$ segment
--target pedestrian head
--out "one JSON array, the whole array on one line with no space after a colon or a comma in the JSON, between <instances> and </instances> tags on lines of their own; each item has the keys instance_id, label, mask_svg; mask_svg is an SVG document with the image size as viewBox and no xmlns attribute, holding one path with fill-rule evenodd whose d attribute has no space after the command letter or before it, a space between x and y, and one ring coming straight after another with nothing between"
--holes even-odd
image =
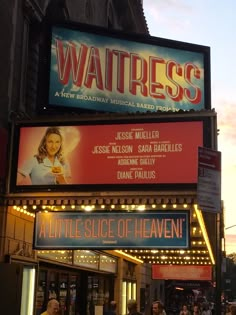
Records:
<instances>
[{"instance_id":1,"label":"pedestrian head","mask_svg":"<svg viewBox=\"0 0 236 315\"><path fill-rule=\"evenodd\" d=\"M116 301L111 301L110 303L110 307L112 311L115 311L116 309L117 304Z\"/></svg>"},{"instance_id":2,"label":"pedestrian head","mask_svg":"<svg viewBox=\"0 0 236 315\"><path fill-rule=\"evenodd\" d=\"M154 315L161 314L163 312L164 308L164 306L161 301L157 300L159 301L154 301L152 304L152 310Z\"/></svg>"},{"instance_id":3,"label":"pedestrian head","mask_svg":"<svg viewBox=\"0 0 236 315\"><path fill-rule=\"evenodd\" d=\"M49 300L49 301L47 305L47 311L48 315L55 315L59 313L59 303L56 299L53 299Z\"/></svg>"},{"instance_id":4,"label":"pedestrian head","mask_svg":"<svg viewBox=\"0 0 236 315\"><path fill-rule=\"evenodd\" d=\"M132 313L137 311L137 301L133 299L130 299L129 301L128 299L127 306L129 313Z\"/></svg>"}]
</instances>

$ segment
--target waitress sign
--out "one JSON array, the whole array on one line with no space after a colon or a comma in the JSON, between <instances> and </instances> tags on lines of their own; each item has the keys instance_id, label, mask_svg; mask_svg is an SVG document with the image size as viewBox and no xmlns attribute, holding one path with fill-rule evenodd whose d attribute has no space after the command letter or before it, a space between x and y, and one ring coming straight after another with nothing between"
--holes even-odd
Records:
<instances>
[{"instance_id":1,"label":"waitress sign","mask_svg":"<svg viewBox=\"0 0 236 315\"><path fill-rule=\"evenodd\" d=\"M52 32L51 49L49 95L48 104L66 107L82 108L110 112L125 112L170 111L188 110L192 109L196 111L207 107L209 96L209 61L210 51L209 47L202 46L153 38L145 38L145 43L132 41L132 38L115 38L108 36L95 34L79 30L60 27L53 27Z\"/></svg>"}]
</instances>

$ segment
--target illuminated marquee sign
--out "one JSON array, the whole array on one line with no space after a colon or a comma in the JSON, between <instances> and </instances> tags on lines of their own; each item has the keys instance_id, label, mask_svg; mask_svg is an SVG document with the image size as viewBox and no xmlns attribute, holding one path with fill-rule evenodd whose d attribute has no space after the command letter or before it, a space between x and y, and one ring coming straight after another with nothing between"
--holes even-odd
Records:
<instances>
[{"instance_id":1,"label":"illuminated marquee sign","mask_svg":"<svg viewBox=\"0 0 236 315\"><path fill-rule=\"evenodd\" d=\"M197 157L198 147L203 145L203 121L179 122L146 123L128 124L91 125L67 126L25 126L19 128L19 143L17 166L15 177L16 187L29 187L36 186L38 190L42 186L50 186L60 190L60 186L83 185L91 185L168 184L197 184ZM50 156L54 155L54 165L46 154L48 150ZM45 142L45 135L51 141ZM52 143L56 138L59 143Z\"/></svg>"},{"instance_id":2,"label":"illuminated marquee sign","mask_svg":"<svg viewBox=\"0 0 236 315\"><path fill-rule=\"evenodd\" d=\"M189 222L188 211L158 211L146 213L98 213L58 212L40 212L36 213L34 237L34 248L53 248L57 249L64 248L145 248L187 248L189 245Z\"/></svg>"},{"instance_id":3,"label":"illuminated marquee sign","mask_svg":"<svg viewBox=\"0 0 236 315\"><path fill-rule=\"evenodd\" d=\"M49 104L59 106L90 109L109 112L130 112L165 111L169 110L173 111L186 110L199 110L210 107L209 66L209 47L183 43L150 37L145 37L145 43L106 35L61 27L52 27L49 93Z\"/></svg>"}]
</instances>

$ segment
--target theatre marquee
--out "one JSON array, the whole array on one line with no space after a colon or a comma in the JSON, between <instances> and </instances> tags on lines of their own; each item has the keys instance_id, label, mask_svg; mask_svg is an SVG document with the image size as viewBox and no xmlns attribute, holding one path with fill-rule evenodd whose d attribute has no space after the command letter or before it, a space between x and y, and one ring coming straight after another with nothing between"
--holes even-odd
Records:
<instances>
[{"instance_id":1,"label":"theatre marquee","mask_svg":"<svg viewBox=\"0 0 236 315\"><path fill-rule=\"evenodd\" d=\"M211 108L210 99L210 47L147 36L130 36L115 32L94 28L89 28L83 25L74 25L68 26L58 25L52 27L51 36L51 48L48 66L50 75L48 85L48 108L56 107L60 109L76 108L107 112L143 112L170 111L177 112L181 110L187 111L192 110L197 111Z\"/></svg>"}]
</instances>

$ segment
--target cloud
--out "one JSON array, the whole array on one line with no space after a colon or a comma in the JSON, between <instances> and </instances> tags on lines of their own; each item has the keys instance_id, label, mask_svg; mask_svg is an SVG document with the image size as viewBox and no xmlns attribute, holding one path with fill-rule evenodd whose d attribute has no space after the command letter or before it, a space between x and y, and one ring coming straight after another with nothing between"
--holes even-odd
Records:
<instances>
[{"instance_id":1,"label":"cloud","mask_svg":"<svg viewBox=\"0 0 236 315\"><path fill-rule=\"evenodd\" d=\"M191 5L185 3L185 1L181 0L167 0L163 1L153 0L144 0L145 2L145 7L147 8L151 8L149 9L154 10L157 12L169 11L169 10L172 11L176 10L181 11L183 10L188 12L191 7ZM157 3L158 1L158 5ZM165 13L167 12L163 12Z\"/></svg>"},{"instance_id":2,"label":"cloud","mask_svg":"<svg viewBox=\"0 0 236 315\"><path fill-rule=\"evenodd\" d=\"M230 234L226 234L225 237L226 253L229 254L235 252L236 252L236 235ZM235 228L236 230L236 227Z\"/></svg>"},{"instance_id":3,"label":"cloud","mask_svg":"<svg viewBox=\"0 0 236 315\"><path fill-rule=\"evenodd\" d=\"M223 140L223 141L232 145L236 145L236 130L235 126L236 108L236 102L232 101L225 100L222 100L218 101L219 106L217 106L217 111L218 129L220 129L219 143Z\"/></svg>"},{"instance_id":4,"label":"cloud","mask_svg":"<svg viewBox=\"0 0 236 315\"><path fill-rule=\"evenodd\" d=\"M180 35L184 32L189 32L189 27L191 24L191 16L193 16L193 11L191 6L183 1L179 0L167 0L163 1L151 0L144 0L145 2L144 9L148 14L150 18L149 23L149 28L151 35L154 33L158 34L158 29L156 28L161 28L161 33L164 34L162 37L171 37L166 34L173 34L173 29L176 37L176 33Z\"/></svg>"},{"instance_id":5,"label":"cloud","mask_svg":"<svg viewBox=\"0 0 236 315\"><path fill-rule=\"evenodd\" d=\"M236 117L235 82L235 69L232 65L235 53L235 41L232 40L232 32L229 31L234 29L235 20L234 15L235 10L231 9L235 7L235 2L230 0L230 6L225 6L223 2L214 2L214 6L215 10L212 10L212 1L167 0L163 1L159 0L143 0L145 13L151 35L187 42L209 46L211 51L211 87L212 107L217 111L217 127L220 131L218 138L218 150L222 152L222 196L225 206L225 225L229 226L236 223L236 213L233 198L235 194L236 164L236 132L235 123ZM236 235L233 235L226 240L227 253L232 252L236 252ZM235 229L230 230L226 233L236 234L236 226ZM228 23L219 23L223 20Z\"/></svg>"}]
</instances>

